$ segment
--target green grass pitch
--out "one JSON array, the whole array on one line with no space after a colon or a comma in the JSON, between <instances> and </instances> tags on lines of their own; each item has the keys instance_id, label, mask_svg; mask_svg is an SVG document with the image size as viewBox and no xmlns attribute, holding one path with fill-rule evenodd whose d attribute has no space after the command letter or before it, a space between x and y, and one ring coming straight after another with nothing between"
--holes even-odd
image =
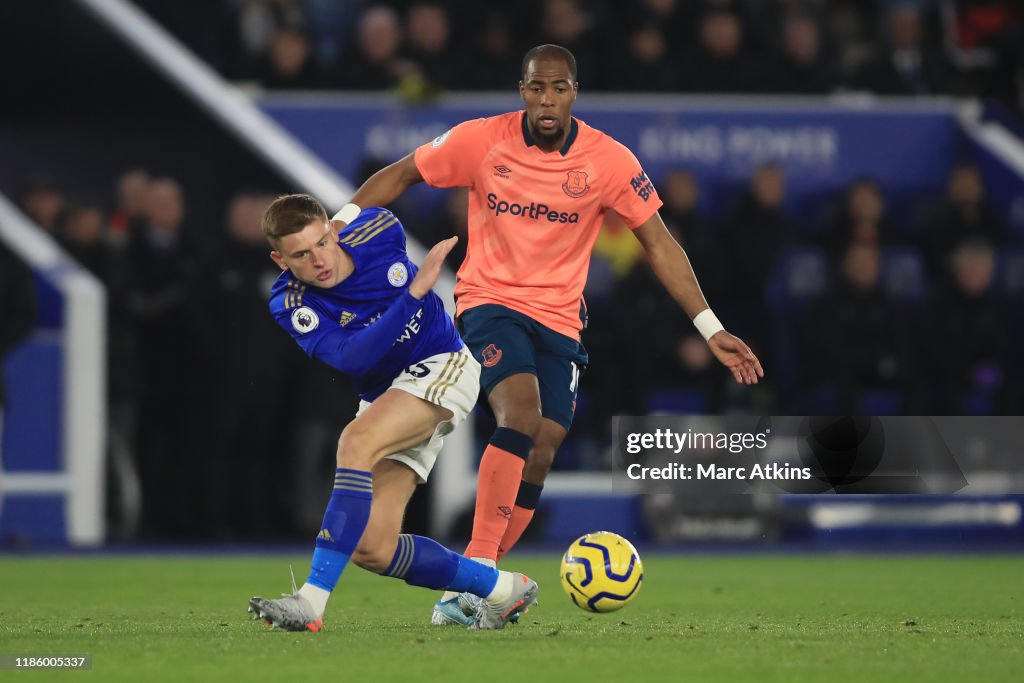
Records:
<instances>
[{"instance_id":1,"label":"green grass pitch","mask_svg":"<svg viewBox=\"0 0 1024 683\"><path fill-rule=\"evenodd\" d=\"M229 557L165 556L0 558L0 654L92 654L93 672L34 671L31 678L73 680L80 676L114 681L205 680L403 681L655 681L1019 681L1024 666L1024 556L915 557L899 556L646 555L644 584L635 601L620 612L593 616L571 605L558 580L559 557L511 555L507 566L525 571L541 583L540 603L515 626L495 633L429 626L430 605L437 594L349 567L329 609L322 633L282 633L250 620L245 610L249 595L275 596L288 588L288 565L293 563L301 582L309 557L261 556ZM14 680L17 673L3 672L0 678Z\"/></svg>"}]
</instances>

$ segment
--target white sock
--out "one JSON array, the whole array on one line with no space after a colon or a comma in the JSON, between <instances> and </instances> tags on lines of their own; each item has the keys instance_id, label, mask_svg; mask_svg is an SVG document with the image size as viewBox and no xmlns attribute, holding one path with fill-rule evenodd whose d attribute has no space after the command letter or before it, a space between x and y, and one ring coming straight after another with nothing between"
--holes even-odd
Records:
<instances>
[{"instance_id":1,"label":"white sock","mask_svg":"<svg viewBox=\"0 0 1024 683\"><path fill-rule=\"evenodd\" d=\"M496 561L488 558L471 557L470 559L493 569L496 565ZM445 602L456 597L460 594L452 591L446 591L441 598L441 602ZM510 586L509 590L511 590Z\"/></svg>"},{"instance_id":2,"label":"white sock","mask_svg":"<svg viewBox=\"0 0 1024 683\"><path fill-rule=\"evenodd\" d=\"M331 594L330 592L309 583L304 583L297 593L306 598L311 603L318 618L322 618Z\"/></svg>"},{"instance_id":3,"label":"white sock","mask_svg":"<svg viewBox=\"0 0 1024 683\"><path fill-rule=\"evenodd\" d=\"M514 585L513 580L513 573L499 570L499 576L494 588L488 596L486 596L486 600L491 603L499 603L505 601L511 596Z\"/></svg>"}]
</instances>

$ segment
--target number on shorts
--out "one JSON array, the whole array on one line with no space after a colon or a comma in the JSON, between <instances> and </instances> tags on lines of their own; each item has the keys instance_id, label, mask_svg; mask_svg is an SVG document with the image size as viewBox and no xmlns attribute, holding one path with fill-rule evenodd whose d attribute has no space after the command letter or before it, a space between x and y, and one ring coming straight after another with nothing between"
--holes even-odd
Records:
<instances>
[{"instance_id":1,"label":"number on shorts","mask_svg":"<svg viewBox=\"0 0 1024 683\"><path fill-rule=\"evenodd\" d=\"M406 372L416 378L422 378L430 374L430 368L423 363L420 363L406 368Z\"/></svg>"}]
</instances>

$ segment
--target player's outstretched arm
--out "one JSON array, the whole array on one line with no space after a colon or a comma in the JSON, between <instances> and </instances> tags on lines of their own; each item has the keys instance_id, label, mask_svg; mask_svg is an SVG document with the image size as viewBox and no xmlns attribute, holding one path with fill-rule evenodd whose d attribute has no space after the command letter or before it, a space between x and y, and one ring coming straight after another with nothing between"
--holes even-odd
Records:
<instances>
[{"instance_id":1,"label":"player's outstretched arm","mask_svg":"<svg viewBox=\"0 0 1024 683\"><path fill-rule=\"evenodd\" d=\"M414 152L382 169L366 180L351 198L350 203L363 208L378 206L387 206L399 196L409 187L424 180L414 160ZM339 231L345 227L347 221L338 220L336 216L332 221L335 229Z\"/></svg>"},{"instance_id":2,"label":"player's outstretched arm","mask_svg":"<svg viewBox=\"0 0 1024 683\"><path fill-rule=\"evenodd\" d=\"M415 277L409 287L409 294L418 299L422 299L428 293L439 278L445 259L454 247L458 240L458 235L441 241L434 245L428 253Z\"/></svg>"},{"instance_id":3,"label":"player's outstretched arm","mask_svg":"<svg viewBox=\"0 0 1024 683\"><path fill-rule=\"evenodd\" d=\"M709 308L686 254L683 249L670 234L659 214L655 214L633 232L644 248L655 274L669 293L686 312L692 320ZM756 384L764 372L758 359L742 340L722 329L710 336L707 341L711 350L721 363L730 369L738 384Z\"/></svg>"}]
</instances>

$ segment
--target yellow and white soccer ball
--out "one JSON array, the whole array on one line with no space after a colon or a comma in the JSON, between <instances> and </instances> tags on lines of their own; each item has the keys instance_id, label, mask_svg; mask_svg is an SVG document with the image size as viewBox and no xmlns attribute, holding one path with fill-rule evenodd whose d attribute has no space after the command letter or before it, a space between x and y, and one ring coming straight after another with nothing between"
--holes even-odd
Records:
<instances>
[{"instance_id":1,"label":"yellow and white soccer ball","mask_svg":"<svg viewBox=\"0 0 1024 683\"><path fill-rule=\"evenodd\" d=\"M562 558L561 567L561 579L563 588L574 604L585 610L600 613L618 610L634 599L640 588L643 578L643 566L637 551L628 540L612 532L599 531L584 535L572 543Z\"/></svg>"}]
</instances>

